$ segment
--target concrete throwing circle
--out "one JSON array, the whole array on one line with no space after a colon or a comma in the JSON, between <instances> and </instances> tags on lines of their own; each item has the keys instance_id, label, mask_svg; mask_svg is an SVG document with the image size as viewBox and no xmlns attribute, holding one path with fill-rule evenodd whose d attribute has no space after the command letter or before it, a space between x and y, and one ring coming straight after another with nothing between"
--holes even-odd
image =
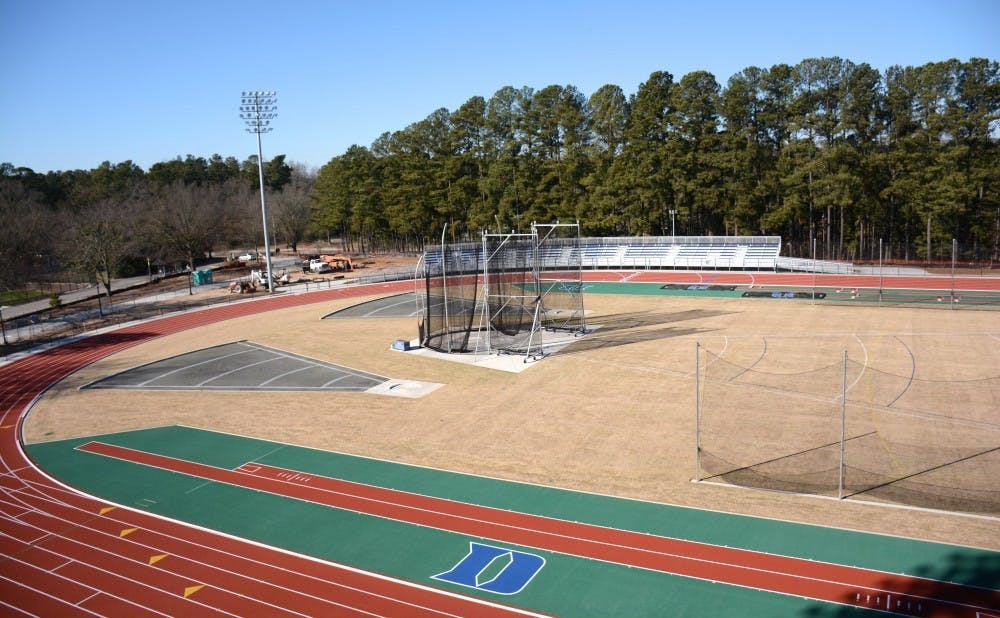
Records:
<instances>
[{"instance_id":1,"label":"concrete throwing circle","mask_svg":"<svg viewBox=\"0 0 1000 618\"><path fill-rule=\"evenodd\" d=\"M308 391L363 392L388 382L388 378L324 362L268 347L244 340L174 356L121 372L87 384L81 388L100 389L171 390Z\"/></svg>"}]
</instances>

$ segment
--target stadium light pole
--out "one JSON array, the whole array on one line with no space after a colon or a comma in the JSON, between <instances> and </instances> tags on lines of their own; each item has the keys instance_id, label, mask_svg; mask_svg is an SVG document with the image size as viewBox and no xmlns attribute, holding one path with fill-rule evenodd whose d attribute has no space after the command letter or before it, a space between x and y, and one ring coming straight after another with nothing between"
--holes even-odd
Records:
<instances>
[{"instance_id":1,"label":"stadium light pole","mask_svg":"<svg viewBox=\"0 0 1000 618\"><path fill-rule=\"evenodd\" d=\"M277 116L276 91L243 91L241 101L240 116L244 121L248 132L256 134L258 149L258 164L264 241L267 273L267 288L269 293L273 293L273 281L270 245L268 231L268 220L265 193L261 134L271 132L270 121Z\"/></svg>"},{"instance_id":2,"label":"stadium light pole","mask_svg":"<svg viewBox=\"0 0 1000 618\"><path fill-rule=\"evenodd\" d=\"M675 216L678 211L672 208L669 212L671 219L671 232L672 230L671 236L673 241L675 234Z\"/></svg>"}]
</instances>

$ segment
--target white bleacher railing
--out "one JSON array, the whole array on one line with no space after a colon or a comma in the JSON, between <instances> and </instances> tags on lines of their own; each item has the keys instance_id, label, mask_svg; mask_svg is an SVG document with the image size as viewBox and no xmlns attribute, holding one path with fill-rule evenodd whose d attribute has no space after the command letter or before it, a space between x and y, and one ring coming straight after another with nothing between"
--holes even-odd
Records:
<instances>
[{"instance_id":1,"label":"white bleacher railing","mask_svg":"<svg viewBox=\"0 0 1000 618\"><path fill-rule=\"evenodd\" d=\"M779 268L779 254L782 246L780 236L743 237L727 236L718 237L662 236L658 237L621 237L581 238L579 252L580 265L586 269L740 269L773 270ZM570 247L547 246L543 261L549 267L570 266L575 260ZM474 242L451 245L448 250L461 252L462 262L475 264L481 256L481 246ZM425 256L426 265L432 268L441 262L440 247L428 247ZM801 269L802 264L796 262L792 269Z\"/></svg>"}]
</instances>

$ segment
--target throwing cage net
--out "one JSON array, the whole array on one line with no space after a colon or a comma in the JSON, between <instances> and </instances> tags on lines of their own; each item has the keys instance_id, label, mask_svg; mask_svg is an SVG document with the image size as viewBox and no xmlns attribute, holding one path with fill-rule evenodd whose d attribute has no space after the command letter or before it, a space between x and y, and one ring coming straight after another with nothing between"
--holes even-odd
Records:
<instances>
[{"instance_id":1,"label":"throwing cage net","mask_svg":"<svg viewBox=\"0 0 1000 618\"><path fill-rule=\"evenodd\" d=\"M475 352L503 354L521 354L535 359L543 354L542 334L544 330L561 330L586 332L582 292L582 265L578 224L533 224L530 233L482 233L482 243L456 243L427 247L423 257L424 279L420 327L421 346L448 353Z\"/></svg>"},{"instance_id":2,"label":"throwing cage net","mask_svg":"<svg viewBox=\"0 0 1000 618\"><path fill-rule=\"evenodd\" d=\"M540 347L535 326L540 303L537 281L535 275L536 243L534 234L487 234L483 235L483 303L480 324L485 330L484 350L490 352L531 354L533 347Z\"/></svg>"},{"instance_id":3,"label":"throwing cage net","mask_svg":"<svg viewBox=\"0 0 1000 618\"><path fill-rule=\"evenodd\" d=\"M1000 515L1000 490L995 481L1000 452L1000 429L987 411L994 409L993 397L1000 391L1000 377L964 381L920 379L912 375L896 375L847 359L807 371L782 373L761 371L731 363L699 346L700 364L696 440L698 479L754 488L894 503L938 509ZM937 407L924 402L946 402Z\"/></svg>"},{"instance_id":4,"label":"throwing cage net","mask_svg":"<svg viewBox=\"0 0 1000 618\"><path fill-rule=\"evenodd\" d=\"M427 247L423 257L424 279L424 289L422 294L418 292L417 297L423 299L419 330L421 345L441 352L452 353L466 352L470 350L470 336L477 318L476 306L479 286L480 258L480 248L474 243L459 243L450 245L445 244Z\"/></svg>"},{"instance_id":5,"label":"throwing cage net","mask_svg":"<svg viewBox=\"0 0 1000 618\"><path fill-rule=\"evenodd\" d=\"M582 260L579 224L555 224L533 224L536 234L536 273L542 306L541 325L543 329L586 332L586 324L583 299Z\"/></svg>"}]
</instances>

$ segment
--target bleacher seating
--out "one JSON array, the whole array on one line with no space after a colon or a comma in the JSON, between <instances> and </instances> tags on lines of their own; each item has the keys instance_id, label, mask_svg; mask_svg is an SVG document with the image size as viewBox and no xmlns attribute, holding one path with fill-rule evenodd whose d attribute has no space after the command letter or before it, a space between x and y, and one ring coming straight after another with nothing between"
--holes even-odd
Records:
<instances>
[{"instance_id":1,"label":"bleacher seating","mask_svg":"<svg viewBox=\"0 0 1000 618\"><path fill-rule=\"evenodd\" d=\"M585 269L702 269L773 270L777 268L781 245L781 236L752 237L697 237L677 236L673 237L643 237L581 238L579 252L581 266ZM545 245L540 258L544 268L570 267L576 263L573 246ZM474 263L482 250L475 243L467 243L452 248L461 252L463 262ZM425 262L430 268L440 263L441 258L438 247L425 253Z\"/></svg>"}]
</instances>

